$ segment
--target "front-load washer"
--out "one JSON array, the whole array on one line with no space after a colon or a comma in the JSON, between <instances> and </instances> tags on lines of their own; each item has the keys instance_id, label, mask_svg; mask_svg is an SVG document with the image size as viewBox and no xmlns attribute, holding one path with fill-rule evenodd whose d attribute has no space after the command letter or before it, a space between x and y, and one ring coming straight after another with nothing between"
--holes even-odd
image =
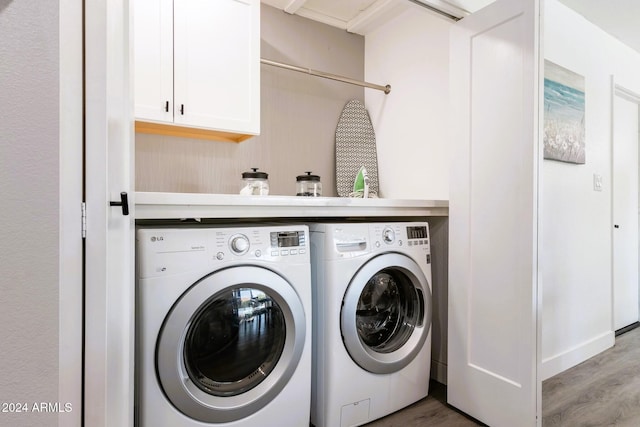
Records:
<instances>
[{"instance_id":1,"label":"front-load washer","mask_svg":"<svg viewBox=\"0 0 640 427\"><path fill-rule=\"evenodd\" d=\"M312 277L313 295L313 360L311 422L317 427L336 427L357 426L385 416L424 398L428 394L431 358L431 273L429 231L428 224L423 222L311 224Z\"/></svg>"},{"instance_id":2,"label":"front-load washer","mask_svg":"<svg viewBox=\"0 0 640 427\"><path fill-rule=\"evenodd\" d=\"M137 230L137 271L136 422L138 427L199 427L308 426L310 414L311 352L311 301L309 233L305 224L249 227L141 228Z\"/></svg>"}]
</instances>

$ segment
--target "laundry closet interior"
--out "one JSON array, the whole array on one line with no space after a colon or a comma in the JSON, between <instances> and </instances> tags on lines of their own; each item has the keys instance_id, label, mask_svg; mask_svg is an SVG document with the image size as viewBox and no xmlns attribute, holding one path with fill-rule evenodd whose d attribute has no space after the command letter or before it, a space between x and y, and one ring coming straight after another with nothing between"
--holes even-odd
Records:
<instances>
[{"instance_id":1,"label":"laundry closet interior","mask_svg":"<svg viewBox=\"0 0 640 427\"><path fill-rule=\"evenodd\" d=\"M119 194L128 190L131 215L123 229L107 231L130 253L128 269L136 279L136 290L118 286L132 314L114 319L111 306L99 310L123 333L117 346L107 339L106 360L122 359L136 365L114 380L121 395L109 394L107 404L120 419L141 419L141 427L167 420L186 425L251 425L247 417L262 410L269 419L279 413L278 396L305 396L295 392L306 384L300 371L280 364L272 358L245 371L238 390L210 381L215 372L185 361L208 346L196 337L207 329L193 325L219 322L207 307L225 307L235 321L228 333L257 337L267 324L285 331L288 338L265 341L285 360L295 360L317 378L331 378L331 366L347 361L364 365L362 382L383 389L377 378L406 369L406 377L420 358L419 376L449 385L449 404L490 425L507 425L517 419L527 425L539 423L541 380L612 344L613 332L607 324L588 350L567 354L563 346L545 345L540 262L551 257L540 252L545 212L559 193L540 193L543 177L566 173L542 161L540 149L542 37L556 38L564 19L592 31L574 12L557 2L499 1L470 15L444 1L437 12L411 1L376 1L349 23L317 13L323 2L228 0L234 10L259 10L239 28L217 17L231 37L214 59L200 56L207 40L200 40L187 19L197 20L197 2L186 2L184 9L175 1L133 3L140 9L172 29L169 79L157 72L166 90L166 101L149 98L160 116L137 114L138 81L131 90L136 126L122 150L128 160L120 184L108 185L112 223L121 217ZM305 260L317 287L340 267L353 272L345 282L358 281L358 271L367 271L368 261L394 254L390 265L370 271L393 281L401 300L416 300L402 312L412 320L404 342L419 339L417 350L398 356L402 344L379 347L383 367L359 360L372 353L368 350L344 350L344 361L327 360L327 368L318 366L321 339L347 340L339 334L330 339L320 325L331 324L337 332L366 330L365 311L349 314L361 321L355 327L337 316L300 327L299 312L339 310L322 306L318 291L296 289L299 310L288 305L286 283L274 292L260 273L277 281L302 276L294 260ZM338 197L336 126L346 104L353 99L363 103L375 132L378 187L374 198ZM331 387L309 382L310 417L318 427L329 425L362 425L424 397L422 390L412 394L390 379L380 397L360 398L358 390L333 403ZM241 196L243 174L253 168L268 174L269 195ZM296 197L296 177L311 172L322 180L322 197ZM168 286L171 268L176 268L184 290L154 302L151 283ZM89 352L88 367L99 364L101 374L88 380L94 399L112 367ZM630 70L640 70L640 59L631 68L610 70L619 84L640 92ZM234 43L247 47L252 59L250 68L235 72ZM609 173L606 159L599 159L581 174ZM166 60L162 42L136 47ZM252 382L253 374L267 369L283 379ZM400 395L414 396L390 405L386 412L377 412L376 399L389 402ZM248 267L250 280L224 275L241 265ZM235 117L226 117L225 109L208 108L206 97L219 99ZM330 233L334 250L313 252ZM356 80L356 84L315 75L311 71ZM107 329L89 340L88 349L110 334ZM362 257L362 263L343 267L336 261ZM561 63L564 52L550 47L549 56ZM210 78L223 88L198 90ZM212 298L197 294L200 283L209 288ZM97 293L88 297L89 304L103 307ZM216 277L234 284L227 293ZM154 318L155 303L168 317ZM236 94L234 79L247 79ZM600 78L593 93L606 93ZM141 250L152 255L141 265ZM550 13L542 32L541 14ZM309 72L273 65L286 63ZM298 348L298 332L308 339ZM201 61L207 73L193 71ZM184 253L185 264L170 254ZM583 67L579 59L566 66ZM209 128L198 120L217 122ZM425 336L411 333L425 327ZM169 9L173 21L163 22ZM346 286L340 298L351 293ZM230 69L219 70L221 61Z\"/></svg>"}]
</instances>

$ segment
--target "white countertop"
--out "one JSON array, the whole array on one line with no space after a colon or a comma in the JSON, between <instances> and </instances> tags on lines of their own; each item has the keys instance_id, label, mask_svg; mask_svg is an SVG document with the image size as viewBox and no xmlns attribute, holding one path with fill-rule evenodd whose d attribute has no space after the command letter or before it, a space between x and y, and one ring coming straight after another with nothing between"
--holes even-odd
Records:
<instances>
[{"instance_id":1,"label":"white countertop","mask_svg":"<svg viewBox=\"0 0 640 427\"><path fill-rule=\"evenodd\" d=\"M197 218L278 218L286 217L297 218L332 217L395 217L448 216L448 200L395 199L373 198L365 199L334 197L304 197L271 195L267 196L245 196L229 194L135 192L135 219L174 219Z\"/></svg>"}]
</instances>

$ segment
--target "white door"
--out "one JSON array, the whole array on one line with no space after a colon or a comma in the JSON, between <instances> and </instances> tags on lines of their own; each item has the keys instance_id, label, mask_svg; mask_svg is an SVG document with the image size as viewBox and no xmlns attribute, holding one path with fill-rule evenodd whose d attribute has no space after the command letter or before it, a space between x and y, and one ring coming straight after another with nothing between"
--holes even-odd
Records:
<instances>
[{"instance_id":1,"label":"white door","mask_svg":"<svg viewBox=\"0 0 640 427\"><path fill-rule=\"evenodd\" d=\"M538 0L500 0L455 24L451 34L450 90L452 102L452 152L450 190L449 312L448 349L448 403L493 427L531 426L540 425L540 383L538 379L538 270L537 251L538 229L539 130L540 68L540 12Z\"/></svg>"},{"instance_id":2,"label":"white door","mask_svg":"<svg viewBox=\"0 0 640 427\"><path fill-rule=\"evenodd\" d=\"M129 2L125 0L104 1L86 0L84 4L85 22L85 145L86 149L85 176L87 212L86 256L85 271L85 352L84 425L95 427L120 426L133 426L134 295L133 232L134 205L133 194L133 105L130 94L129 49L130 23ZM118 201L121 191L129 195L129 215L124 217L121 206L110 206L109 201Z\"/></svg>"},{"instance_id":3,"label":"white door","mask_svg":"<svg viewBox=\"0 0 640 427\"><path fill-rule=\"evenodd\" d=\"M613 111L613 258L613 329L618 330L639 320L638 293L638 257L639 253L638 242L639 235L638 224L638 140L639 98L635 98L622 90L616 90L614 98Z\"/></svg>"}]
</instances>

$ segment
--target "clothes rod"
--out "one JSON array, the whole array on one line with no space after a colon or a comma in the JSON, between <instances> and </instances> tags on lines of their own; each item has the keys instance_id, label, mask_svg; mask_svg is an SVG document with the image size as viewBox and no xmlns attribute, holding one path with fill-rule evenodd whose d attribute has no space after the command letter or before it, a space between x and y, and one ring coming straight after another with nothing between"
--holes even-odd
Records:
<instances>
[{"instance_id":1,"label":"clothes rod","mask_svg":"<svg viewBox=\"0 0 640 427\"><path fill-rule=\"evenodd\" d=\"M342 82L356 85L383 91L385 94L389 94L391 90L391 86L389 85L384 86L357 80L333 74L311 69L283 63L261 58L261 63L294 71L305 73L311 75L334 80Z\"/></svg>"}]
</instances>

